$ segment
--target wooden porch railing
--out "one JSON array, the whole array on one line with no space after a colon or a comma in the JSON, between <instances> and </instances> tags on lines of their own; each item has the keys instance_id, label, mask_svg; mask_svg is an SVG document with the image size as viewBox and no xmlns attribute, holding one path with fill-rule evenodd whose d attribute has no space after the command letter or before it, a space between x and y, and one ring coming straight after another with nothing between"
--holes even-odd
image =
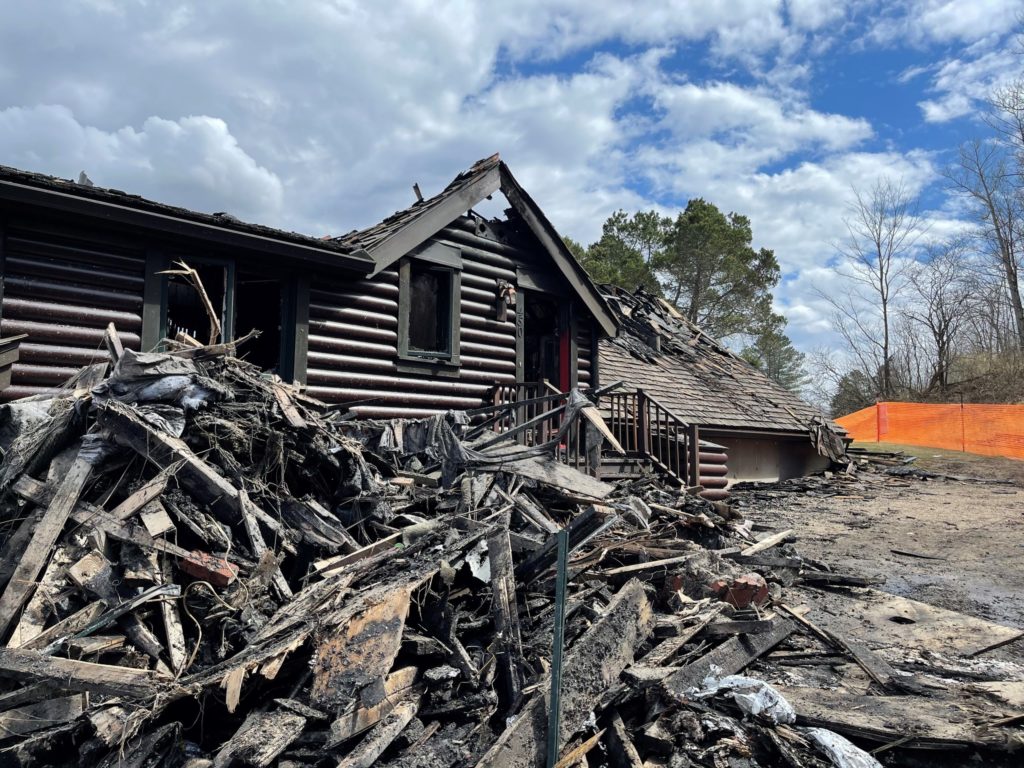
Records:
<instances>
[{"instance_id":1,"label":"wooden porch railing","mask_svg":"<svg viewBox=\"0 0 1024 768\"><path fill-rule=\"evenodd\" d=\"M696 426L687 424L654 398L643 391L608 391L604 389L596 392L610 432L628 454L645 458L677 485L686 487L700 485L699 440ZM498 433L513 432L510 438L520 445L531 446L549 443L560 433L566 417L566 393L559 392L547 382L532 382L497 387L493 394L494 407L506 406L500 410L480 409L491 414L491 418L481 424ZM584 425L578 420L571 424L554 449L557 459L582 471L596 472L598 466L589 466Z\"/></svg>"},{"instance_id":2,"label":"wooden porch railing","mask_svg":"<svg viewBox=\"0 0 1024 768\"><path fill-rule=\"evenodd\" d=\"M699 442L696 427L688 424L680 419L666 407L639 388L635 391L610 393L601 397L601 407L608 415L609 428L626 451L642 455L680 486L699 484Z\"/></svg>"},{"instance_id":3,"label":"wooden porch railing","mask_svg":"<svg viewBox=\"0 0 1024 768\"><path fill-rule=\"evenodd\" d=\"M527 382L496 387L492 400L495 406L509 404L516 405L494 421L492 429L500 433L512 431L515 427L533 422L528 429L519 431L514 437L515 442L525 446L542 445L554 439L562 427L565 415L566 396L547 381L541 382ZM587 470L586 451L584 432L579 423L573 423L556 448L556 456L560 461L583 471Z\"/></svg>"}]
</instances>

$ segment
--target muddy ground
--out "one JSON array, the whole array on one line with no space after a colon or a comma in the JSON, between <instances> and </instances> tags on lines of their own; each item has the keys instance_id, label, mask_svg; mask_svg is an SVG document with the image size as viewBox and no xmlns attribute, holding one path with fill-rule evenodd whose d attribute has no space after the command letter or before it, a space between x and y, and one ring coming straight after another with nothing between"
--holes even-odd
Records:
<instances>
[{"instance_id":1,"label":"muddy ground","mask_svg":"<svg viewBox=\"0 0 1024 768\"><path fill-rule=\"evenodd\" d=\"M896 477L878 472L861 472L852 480L838 479L826 487L800 492L781 493L766 499L762 491L747 517L776 529L795 528L798 538L796 545L801 554L829 564L835 570L883 579L878 589L1018 628L1024 627L1024 462L906 446L864 444L866 448L898 449L919 458L910 466L938 473L974 477L996 482ZM991 653L1024 662L1024 640ZM894 549L927 557L894 553Z\"/></svg>"}]
</instances>

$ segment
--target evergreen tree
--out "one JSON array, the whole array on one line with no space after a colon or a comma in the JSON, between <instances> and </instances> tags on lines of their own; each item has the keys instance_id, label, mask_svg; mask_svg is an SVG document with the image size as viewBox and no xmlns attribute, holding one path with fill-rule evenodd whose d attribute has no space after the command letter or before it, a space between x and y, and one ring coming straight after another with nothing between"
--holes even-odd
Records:
<instances>
[{"instance_id":1,"label":"evergreen tree","mask_svg":"<svg viewBox=\"0 0 1024 768\"><path fill-rule=\"evenodd\" d=\"M771 292L780 279L780 270L773 251L764 248L756 250L751 246L752 234L749 218L735 213L724 214L714 205L702 199L692 200L667 231L662 249L652 261L667 297L689 319L717 339L739 333L754 333L772 320Z\"/></svg>"},{"instance_id":2,"label":"evergreen tree","mask_svg":"<svg viewBox=\"0 0 1024 768\"><path fill-rule=\"evenodd\" d=\"M831 414L835 419L874 404L877 400L877 382L861 370L855 369L843 375L839 382L835 393L830 404Z\"/></svg>"},{"instance_id":3,"label":"evergreen tree","mask_svg":"<svg viewBox=\"0 0 1024 768\"><path fill-rule=\"evenodd\" d=\"M792 391L798 391L808 383L808 377L804 368L805 356L793 347L791 341L784 332L785 320L782 316L773 314L770 322L760 329L749 346L743 349L740 355L752 365L760 370L783 387Z\"/></svg>"},{"instance_id":4,"label":"evergreen tree","mask_svg":"<svg viewBox=\"0 0 1024 768\"><path fill-rule=\"evenodd\" d=\"M624 211L618 211L605 222L601 238L586 249L574 241L566 240L567 244L596 283L610 283L631 290L642 287L660 294L660 288L650 266L653 253L660 245L662 234L658 227L657 214L653 212L636 214L630 218Z\"/></svg>"}]
</instances>

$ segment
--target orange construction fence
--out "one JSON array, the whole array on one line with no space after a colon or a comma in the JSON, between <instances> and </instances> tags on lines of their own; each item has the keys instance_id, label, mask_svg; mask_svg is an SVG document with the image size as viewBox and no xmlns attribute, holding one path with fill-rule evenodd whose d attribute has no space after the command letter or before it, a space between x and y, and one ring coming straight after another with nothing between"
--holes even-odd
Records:
<instances>
[{"instance_id":1,"label":"orange construction fence","mask_svg":"<svg viewBox=\"0 0 1024 768\"><path fill-rule=\"evenodd\" d=\"M1024 405L970 404L941 404L894 402L880 402L835 420L856 440L879 442L889 442L1024 459Z\"/></svg>"}]
</instances>

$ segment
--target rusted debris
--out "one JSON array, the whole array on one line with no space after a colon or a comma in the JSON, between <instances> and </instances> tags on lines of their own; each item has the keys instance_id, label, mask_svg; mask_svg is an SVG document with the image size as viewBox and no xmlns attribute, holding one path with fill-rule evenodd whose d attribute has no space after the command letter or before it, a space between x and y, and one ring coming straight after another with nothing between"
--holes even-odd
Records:
<instances>
[{"instance_id":1,"label":"rusted debris","mask_svg":"<svg viewBox=\"0 0 1024 768\"><path fill-rule=\"evenodd\" d=\"M354 421L233 356L236 343L144 354L117 348L110 328L111 362L86 369L29 420L0 423L2 496L0 500L0 765L86 766L466 766L825 765L829 729L897 757L910 748L954 745L992 752L1013 748L1024 710L1009 694L1021 670L979 685L972 655L1020 636L1013 631L859 588L868 581L803 560L788 540L799 531L767 532L756 542L739 506L697 497L647 474L602 483L568 463L563 441L571 429L586 428L613 453L620 449L594 421L600 415L581 392L559 393L562 423L548 443L523 446L502 408L397 422ZM552 668L556 543L561 530L569 542L564 664ZM797 723L776 723L743 697L770 690L773 697L790 696ZM551 679L560 680L561 713L557 755L546 755ZM915 712L913 738L894 745L893 717L903 708ZM888 635L920 644L909 669ZM828 614L829 601L860 613L860 622ZM896 610L935 632L885 620ZM969 713L950 726L941 720L948 707Z\"/></svg>"}]
</instances>

